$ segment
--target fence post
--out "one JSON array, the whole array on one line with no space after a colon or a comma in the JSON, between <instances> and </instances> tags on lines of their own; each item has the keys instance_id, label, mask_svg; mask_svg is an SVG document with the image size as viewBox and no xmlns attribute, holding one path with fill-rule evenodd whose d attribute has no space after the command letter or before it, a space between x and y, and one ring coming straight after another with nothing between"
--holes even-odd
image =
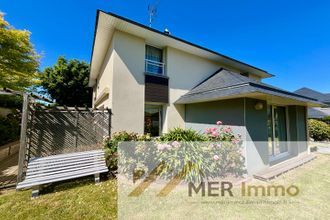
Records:
<instances>
[{"instance_id":1,"label":"fence post","mask_svg":"<svg viewBox=\"0 0 330 220\"><path fill-rule=\"evenodd\" d=\"M107 108L109 120L108 121L108 136L110 139L111 135L111 121L112 113L111 109L109 109Z\"/></svg>"},{"instance_id":2,"label":"fence post","mask_svg":"<svg viewBox=\"0 0 330 220\"><path fill-rule=\"evenodd\" d=\"M19 155L18 166L17 183L21 182L23 177L23 174L24 162L26 158L26 151L27 141L26 136L28 119L29 109L29 95L25 93L23 95L23 100L22 115L21 124L20 143Z\"/></svg>"},{"instance_id":3,"label":"fence post","mask_svg":"<svg viewBox=\"0 0 330 220\"><path fill-rule=\"evenodd\" d=\"M79 134L78 129L79 113L78 107L77 109L76 107L76 111L75 126L75 134L74 138L75 150L76 152L78 145L78 136Z\"/></svg>"}]
</instances>

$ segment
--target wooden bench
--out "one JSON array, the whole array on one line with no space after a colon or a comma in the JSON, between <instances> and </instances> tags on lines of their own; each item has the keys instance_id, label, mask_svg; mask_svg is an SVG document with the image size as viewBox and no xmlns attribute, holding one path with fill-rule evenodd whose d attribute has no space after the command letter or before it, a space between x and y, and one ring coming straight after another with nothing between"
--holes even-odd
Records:
<instances>
[{"instance_id":1,"label":"wooden bench","mask_svg":"<svg viewBox=\"0 0 330 220\"><path fill-rule=\"evenodd\" d=\"M40 186L46 184L92 175L96 176L95 177L95 183L99 183L99 177L100 173L103 173L108 171L105 161L104 154L104 150L96 150L92 151L88 151L84 152L63 154L45 157L31 159L28 163L26 176L23 182L18 183L16 188L19 189L33 188L32 195L33 198L38 196Z\"/></svg>"}]
</instances>

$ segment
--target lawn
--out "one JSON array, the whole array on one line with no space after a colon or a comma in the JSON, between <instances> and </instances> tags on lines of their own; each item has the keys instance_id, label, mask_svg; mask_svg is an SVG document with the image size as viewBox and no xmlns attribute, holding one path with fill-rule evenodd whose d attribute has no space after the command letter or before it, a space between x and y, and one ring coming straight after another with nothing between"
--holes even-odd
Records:
<instances>
[{"instance_id":1,"label":"lawn","mask_svg":"<svg viewBox=\"0 0 330 220\"><path fill-rule=\"evenodd\" d=\"M92 180L81 182L62 183L53 188L46 188L37 199L31 200L31 190L17 192L14 190L9 191L0 196L0 219L117 219L117 188L115 180L107 180L98 185L95 185Z\"/></svg>"},{"instance_id":2,"label":"lawn","mask_svg":"<svg viewBox=\"0 0 330 220\"><path fill-rule=\"evenodd\" d=\"M180 212L184 213L186 217L193 218L189 211L193 208L196 215L199 208L201 212L209 209L210 216L204 216L211 218L215 208L217 208L217 215L223 219L330 219L330 205L329 201L330 195L330 155L322 155L318 154L318 158L307 164L285 174L275 180L270 184L294 184L299 187L300 191L298 196L287 198L265 198L261 197L247 198L243 198L238 196L233 198L216 198L218 202L226 201L226 204L216 204L210 207L209 203L197 204L191 203L191 207L183 207L179 198L169 212L164 207L165 199L159 199L160 202L154 206L155 210L144 207L135 200L136 206L128 208L124 211L131 217L137 219L145 214L148 210L152 210L150 213L151 218L170 219L176 213ZM38 199L30 200L31 191L16 192L12 190L3 193L0 197L0 207L1 219L113 219L117 217L117 184L115 180L107 180L98 185L94 185L92 181L65 183L58 185L53 188L47 188ZM255 202L252 204L239 204L233 202L237 201L247 201L247 200ZM265 203L265 201L278 202L276 203ZM258 181L253 181L253 183L263 184ZM258 204L254 204L259 201L264 203Z\"/></svg>"}]
</instances>

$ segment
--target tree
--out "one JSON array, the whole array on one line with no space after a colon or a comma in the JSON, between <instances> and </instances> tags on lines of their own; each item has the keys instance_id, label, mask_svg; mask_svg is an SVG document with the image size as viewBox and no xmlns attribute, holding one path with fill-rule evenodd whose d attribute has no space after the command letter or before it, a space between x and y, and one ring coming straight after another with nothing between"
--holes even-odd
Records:
<instances>
[{"instance_id":1,"label":"tree","mask_svg":"<svg viewBox=\"0 0 330 220\"><path fill-rule=\"evenodd\" d=\"M88 64L84 62L79 61L75 59L67 61L64 57L59 57L56 64L52 67L46 68L40 75L40 83L41 85L51 97L51 98L56 100L59 105L74 106L91 106L92 98L92 90L88 86L88 79L90 70Z\"/></svg>"},{"instance_id":2,"label":"tree","mask_svg":"<svg viewBox=\"0 0 330 220\"><path fill-rule=\"evenodd\" d=\"M15 90L23 90L28 87L34 84L39 66L39 60L40 56L36 52L33 47L30 41L30 32L23 30L17 30L10 26L9 23L4 20L4 14L0 13L0 87L5 88L9 88Z\"/></svg>"}]
</instances>

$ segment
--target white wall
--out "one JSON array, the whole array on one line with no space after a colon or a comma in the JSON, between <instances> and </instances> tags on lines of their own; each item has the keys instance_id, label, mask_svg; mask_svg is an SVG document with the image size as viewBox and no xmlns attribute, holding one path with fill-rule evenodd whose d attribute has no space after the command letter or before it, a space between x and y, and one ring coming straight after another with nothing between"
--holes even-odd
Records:
<instances>
[{"instance_id":1,"label":"white wall","mask_svg":"<svg viewBox=\"0 0 330 220\"><path fill-rule=\"evenodd\" d=\"M113 37L114 51L114 69L112 91L112 112L113 114L112 121L113 132L126 130L127 131L143 134L144 130L144 69L145 47L145 43L143 39L117 31L116 31Z\"/></svg>"},{"instance_id":2,"label":"white wall","mask_svg":"<svg viewBox=\"0 0 330 220\"><path fill-rule=\"evenodd\" d=\"M109 49L106 55L103 59L103 64L97 79L97 83L94 89L94 96L97 96L95 101L93 97L93 105L96 107L107 107L111 108L113 113L112 122L112 131L114 132L123 130L136 132L142 134L144 131L144 106L145 102L144 95L144 71L145 47L146 43L144 39L116 30L113 34ZM212 61L169 47L165 48L166 73L169 78L169 104L164 106L163 133L175 127L185 127L185 109L184 105L174 105L174 102L198 84L222 67L239 72L239 71ZM101 99L99 98L107 89L109 94Z\"/></svg>"},{"instance_id":3,"label":"white wall","mask_svg":"<svg viewBox=\"0 0 330 220\"><path fill-rule=\"evenodd\" d=\"M174 105L173 103L199 83L219 69L220 65L216 63L210 61L191 54L186 53L182 51L169 47L167 48L166 65L166 72L169 79L169 104L166 108L165 121L163 131L166 132L170 129L176 127L185 127L184 118L184 111L185 113L184 105Z\"/></svg>"},{"instance_id":4,"label":"white wall","mask_svg":"<svg viewBox=\"0 0 330 220\"><path fill-rule=\"evenodd\" d=\"M114 57L115 55L114 50L113 41L110 42L109 48L105 57L99 74L97 78L97 82L95 87L93 89L93 106L97 107L97 108L102 106L105 107L112 108L112 92L113 86L112 88L113 80L113 74L114 68L113 70ZM110 93L105 97L100 97L106 92Z\"/></svg>"}]
</instances>

